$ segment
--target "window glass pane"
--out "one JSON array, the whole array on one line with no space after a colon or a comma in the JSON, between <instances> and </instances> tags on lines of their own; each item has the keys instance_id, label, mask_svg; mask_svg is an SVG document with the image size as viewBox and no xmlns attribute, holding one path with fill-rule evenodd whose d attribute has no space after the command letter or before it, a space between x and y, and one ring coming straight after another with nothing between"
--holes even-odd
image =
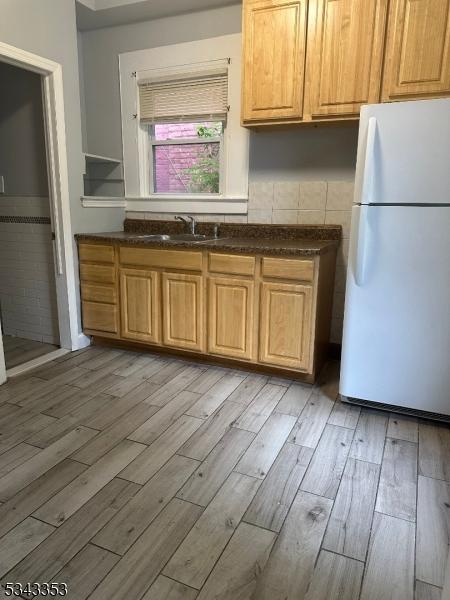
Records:
<instances>
[{"instance_id":1,"label":"window glass pane","mask_svg":"<svg viewBox=\"0 0 450 600\"><path fill-rule=\"evenodd\" d=\"M201 123L184 123L156 124L154 127L154 139L158 141L164 140L186 138L195 138L199 137L203 138L212 137L217 137L221 135L223 131L223 122L203 122Z\"/></svg>"},{"instance_id":2,"label":"window glass pane","mask_svg":"<svg viewBox=\"0 0 450 600\"><path fill-rule=\"evenodd\" d=\"M196 144L174 144L158 146L154 146L154 192L159 193L219 193L219 179L220 167L219 162L220 144L215 142Z\"/></svg>"}]
</instances>

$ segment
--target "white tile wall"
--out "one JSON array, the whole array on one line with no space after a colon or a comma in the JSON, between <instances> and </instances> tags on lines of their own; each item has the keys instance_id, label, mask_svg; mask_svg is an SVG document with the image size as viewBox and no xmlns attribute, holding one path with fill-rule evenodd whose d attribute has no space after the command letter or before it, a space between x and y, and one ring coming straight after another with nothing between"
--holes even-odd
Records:
<instances>
[{"instance_id":1,"label":"white tile wall","mask_svg":"<svg viewBox=\"0 0 450 600\"><path fill-rule=\"evenodd\" d=\"M206 214L196 216L199 221L255 223L294 224L342 224L342 240L338 251L333 306L332 327L330 341L340 343L342 339L343 311L344 311L346 271L348 258L349 238L354 181L327 181L275 182L251 182L249 189L248 215L214 215ZM127 212L127 218L162 219L173 219L173 213L151 213Z\"/></svg>"},{"instance_id":2,"label":"white tile wall","mask_svg":"<svg viewBox=\"0 0 450 600\"><path fill-rule=\"evenodd\" d=\"M59 344L59 337L51 228L50 224L0 222L0 307L3 331L6 335L13 335L47 343ZM29 216L49 217L49 199L40 197L14 197L0 196L0 216Z\"/></svg>"}]
</instances>

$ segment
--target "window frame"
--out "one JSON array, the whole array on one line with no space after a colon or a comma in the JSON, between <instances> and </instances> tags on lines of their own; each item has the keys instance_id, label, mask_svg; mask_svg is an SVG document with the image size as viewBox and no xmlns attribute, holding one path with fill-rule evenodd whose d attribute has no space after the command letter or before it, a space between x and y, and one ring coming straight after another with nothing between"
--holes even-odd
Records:
<instances>
[{"instance_id":1,"label":"window frame","mask_svg":"<svg viewBox=\"0 0 450 600\"><path fill-rule=\"evenodd\" d=\"M230 214L246 214L248 197L249 147L249 130L241 126L240 115L241 75L241 33L124 53L119 55L120 86L126 207L128 211L157 212L180 212ZM148 78L152 71L166 69L173 71L180 67L180 62L191 70L199 65L204 68L210 68L230 58L228 66L228 111L222 146L222 187L219 194L149 194L148 143L148 125L139 121L138 90L138 81Z\"/></svg>"},{"instance_id":2,"label":"window frame","mask_svg":"<svg viewBox=\"0 0 450 600\"><path fill-rule=\"evenodd\" d=\"M207 195L221 197L223 194L223 185L225 174L225 161L224 146L225 140L226 120L210 119L204 122L214 123L222 122L222 135L218 137L206 138L172 138L169 140L156 140L154 133L154 125L147 124L146 128L147 132L147 151L145 155L147 158L147 177L145 182L146 192L149 197L156 196L165 196L170 197L174 195L172 192L159 192L155 191L155 157L154 148L159 146L204 144L209 143L219 143L219 192L201 192L197 193L189 192L181 192L175 195L190 197L194 195L201 198ZM180 121L180 123L191 123L191 121Z\"/></svg>"}]
</instances>

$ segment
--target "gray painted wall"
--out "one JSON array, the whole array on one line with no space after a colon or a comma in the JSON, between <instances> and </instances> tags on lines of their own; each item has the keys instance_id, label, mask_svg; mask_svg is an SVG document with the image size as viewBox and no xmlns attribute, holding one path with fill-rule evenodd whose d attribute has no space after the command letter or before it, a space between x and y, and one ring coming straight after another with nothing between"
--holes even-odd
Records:
<instances>
[{"instance_id":1,"label":"gray painted wall","mask_svg":"<svg viewBox=\"0 0 450 600\"><path fill-rule=\"evenodd\" d=\"M353 180L355 173L358 127L357 123L337 125L301 126L294 129L283 131L262 131L251 134L250 143L250 181L288 181Z\"/></svg>"},{"instance_id":2,"label":"gray painted wall","mask_svg":"<svg viewBox=\"0 0 450 600\"><path fill-rule=\"evenodd\" d=\"M118 55L124 52L208 38L241 31L241 4L233 6L122 26L112 27L82 33L87 139L89 152L121 157L122 148L121 139L119 82L118 71ZM250 181L297 180L301 179L326 180L353 179L356 159L357 126L351 125L302 127L285 131L266 131L251 134L250 147Z\"/></svg>"},{"instance_id":3,"label":"gray painted wall","mask_svg":"<svg viewBox=\"0 0 450 600\"><path fill-rule=\"evenodd\" d=\"M0 89L8 91L0 93L0 175L4 176L5 193L10 196L46 196L48 192L42 100L41 79L39 75L15 67L4 63L0 63Z\"/></svg>"},{"instance_id":4,"label":"gray painted wall","mask_svg":"<svg viewBox=\"0 0 450 600\"><path fill-rule=\"evenodd\" d=\"M0 37L1 41L57 62L62 65L63 78L69 181L70 204L73 232L119 230L123 227L124 209L85 209L81 206L80 197L83 192L82 120L81 121L76 20L74 0L1 0ZM78 268L76 263L74 272L78 274ZM74 252L75 263L78 261Z\"/></svg>"},{"instance_id":5,"label":"gray painted wall","mask_svg":"<svg viewBox=\"0 0 450 600\"><path fill-rule=\"evenodd\" d=\"M82 123L81 119L76 20L74 0L1 0L0 39L1 41L55 61L62 65L63 75L67 146L72 224L74 232L116 229L122 226L123 210L115 209L83 209L80 202L83 189Z\"/></svg>"},{"instance_id":6,"label":"gray painted wall","mask_svg":"<svg viewBox=\"0 0 450 600\"><path fill-rule=\"evenodd\" d=\"M113 27L82 33L87 136L89 152L118 157L122 157L118 54L125 52L209 38L240 31L241 5L228 7L128 25Z\"/></svg>"}]
</instances>

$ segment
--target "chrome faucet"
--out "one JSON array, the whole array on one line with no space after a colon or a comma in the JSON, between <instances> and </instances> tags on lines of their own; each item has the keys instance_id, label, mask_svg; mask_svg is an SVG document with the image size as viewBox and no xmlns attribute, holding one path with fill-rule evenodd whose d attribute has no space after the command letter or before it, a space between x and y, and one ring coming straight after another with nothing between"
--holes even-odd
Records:
<instances>
[{"instance_id":1,"label":"chrome faucet","mask_svg":"<svg viewBox=\"0 0 450 600\"><path fill-rule=\"evenodd\" d=\"M196 223L195 218L189 215L186 217L180 216L178 215L173 219L181 221L185 224L188 229L189 232L193 235L195 235Z\"/></svg>"}]
</instances>

